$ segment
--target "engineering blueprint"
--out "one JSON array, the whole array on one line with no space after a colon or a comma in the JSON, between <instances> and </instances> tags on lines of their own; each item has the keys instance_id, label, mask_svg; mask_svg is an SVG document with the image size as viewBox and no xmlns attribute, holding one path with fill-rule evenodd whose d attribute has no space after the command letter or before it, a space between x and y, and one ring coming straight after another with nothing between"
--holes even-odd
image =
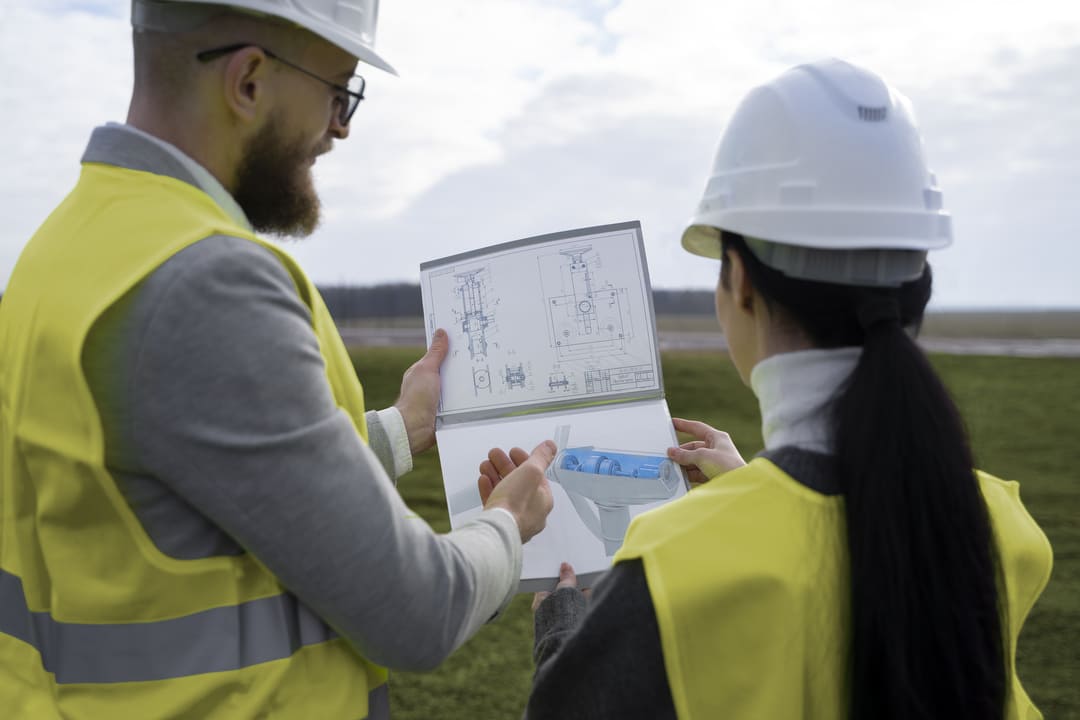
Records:
<instances>
[{"instance_id":1,"label":"engineering blueprint","mask_svg":"<svg viewBox=\"0 0 1080 720\"><path fill-rule=\"evenodd\" d=\"M428 338L440 326L450 334L451 353L442 369L441 417L446 420L458 414L487 413L526 406L546 406L597 401L624 393L657 394L661 389L655 327L640 224L624 223L525 239L422 264L421 283Z\"/></svg>"},{"instance_id":2,"label":"engineering blueprint","mask_svg":"<svg viewBox=\"0 0 1080 720\"><path fill-rule=\"evenodd\" d=\"M556 441L558 455L547 470L555 503L544 530L524 547L520 591L549 589L562 560L572 563L584 584L609 566L633 517L687 492L684 471L665 454L677 441L663 393L653 310L640 226L635 222L570 231L512 242L422 264L421 285L428 339L440 326L450 334L450 354L441 369L442 390L436 435L451 525L457 527L484 511L476 480L478 465L492 447L530 449L548 438Z\"/></svg>"}]
</instances>

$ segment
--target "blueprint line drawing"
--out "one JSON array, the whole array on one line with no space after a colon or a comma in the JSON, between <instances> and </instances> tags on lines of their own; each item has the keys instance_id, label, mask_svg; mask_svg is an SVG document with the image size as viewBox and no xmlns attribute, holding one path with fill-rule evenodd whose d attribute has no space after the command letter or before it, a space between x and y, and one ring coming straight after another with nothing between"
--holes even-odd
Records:
<instances>
[{"instance_id":1,"label":"blueprint line drawing","mask_svg":"<svg viewBox=\"0 0 1080 720\"><path fill-rule=\"evenodd\" d=\"M491 392L491 377L489 367L485 365L482 367L474 367L473 372L473 377L474 389L477 394L483 390Z\"/></svg>"},{"instance_id":2,"label":"blueprint line drawing","mask_svg":"<svg viewBox=\"0 0 1080 720\"><path fill-rule=\"evenodd\" d=\"M627 340L633 336L626 288L616 288L611 283L599 281L594 272L600 263L600 257L590 244L559 250L564 260L559 266L559 278L543 278L544 288L556 288L557 293L548 297L549 327L550 342L560 360L591 356L597 353L623 352ZM542 276L546 269L541 265Z\"/></svg>"},{"instance_id":3,"label":"blueprint line drawing","mask_svg":"<svg viewBox=\"0 0 1080 720\"><path fill-rule=\"evenodd\" d=\"M505 367L504 381L507 389L518 389L526 387L527 375L521 362L514 366L507 364Z\"/></svg>"},{"instance_id":4,"label":"blueprint line drawing","mask_svg":"<svg viewBox=\"0 0 1080 720\"><path fill-rule=\"evenodd\" d=\"M487 362L490 349L493 344L489 338L489 333L495 333L494 306L498 304L498 298L493 295L490 286L490 273L487 267L482 267L454 274L455 287L454 291L460 302L460 308L455 308L454 313L457 318L462 332L466 336L467 347L472 364L472 376L474 395L479 396L481 392L493 393L490 367Z\"/></svg>"},{"instance_id":5,"label":"blueprint line drawing","mask_svg":"<svg viewBox=\"0 0 1080 720\"><path fill-rule=\"evenodd\" d=\"M564 393L570 393L575 391L577 386L564 372L554 372L549 375L548 386L549 393L563 392Z\"/></svg>"},{"instance_id":6,"label":"blueprint line drawing","mask_svg":"<svg viewBox=\"0 0 1080 720\"><path fill-rule=\"evenodd\" d=\"M652 387L656 381L654 368L650 365L638 365L614 368L589 369L585 371L585 393L604 393L614 391L627 391Z\"/></svg>"},{"instance_id":7,"label":"blueprint line drawing","mask_svg":"<svg viewBox=\"0 0 1080 720\"><path fill-rule=\"evenodd\" d=\"M461 301L461 309L454 312L458 315L462 332L466 335L470 357L474 360L488 354L488 331L494 327L494 308L489 306L489 274L486 267L454 274L456 285L455 291Z\"/></svg>"}]
</instances>

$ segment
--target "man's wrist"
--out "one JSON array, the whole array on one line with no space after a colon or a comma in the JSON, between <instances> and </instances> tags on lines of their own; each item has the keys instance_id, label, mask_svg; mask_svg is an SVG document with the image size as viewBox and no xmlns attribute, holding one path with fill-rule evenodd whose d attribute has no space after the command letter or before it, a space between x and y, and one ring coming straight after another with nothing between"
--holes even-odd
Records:
<instances>
[{"instance_id":1,"label":"man's wrist","mask_svg":"<svg viewBox=\"0 0 1080 720\"><path fill-rule=\"evenodd\" d=\"M497 507L487 508L486 509L503 513L509 517L514 523L515 527L519 527L517 520L514 514L509 510L503 507ZM520 527L519 530L520 533Z\"/></svg>"}]
</instances>

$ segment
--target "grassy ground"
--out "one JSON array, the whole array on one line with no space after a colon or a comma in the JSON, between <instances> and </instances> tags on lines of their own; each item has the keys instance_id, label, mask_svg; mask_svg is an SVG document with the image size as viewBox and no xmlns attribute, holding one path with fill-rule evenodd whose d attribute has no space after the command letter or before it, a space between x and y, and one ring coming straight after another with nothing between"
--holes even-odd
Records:
<instances>
[{"instance_id":1,"label":"grassy ground","mask_svg":"<svg viewBox=\"0 0 1080 720\"><path fill-rule=\"evenodd\" d=\"M921 331L927 336L957 338L967 337L990 338L1080 338L1080 312L1073 310L1052 311L987 311L973 312L945 311L928 313Z\"/></svg>"},{"instance_id":2,"label":"grassy ground","mask_svg":"<svg viewBox=\"0 0 1080 720\"><path fill-rule=\"evenodd\" d=\"M1074 436L1080 405L1080 360L938 356L933 358L966 416L979 466L1001 477L1019 480L1027 507L1049 536L1056 555L1052 580L1025 625L1018 652L1019 672L1026 688L1047 718L1080 720L1080 474L1080 444ZM503 619L486 627L433 674L394 673L391 682L394 716L400 720L518 718L530 685L532 628L528 597L518 596ZM762 447L755 399L739 380L727 358L717 353L669 353L662 358L669 405L673 414L700 419L729 431L746 457ZM420 355L419 349L357 349L355 359L371 407L382 407L394 401L403 369ZM449 528L436 453L430 452L418 459L416 471L401 480L400 489L411 506L441 532Z\"/></svg>"}]
</instances>

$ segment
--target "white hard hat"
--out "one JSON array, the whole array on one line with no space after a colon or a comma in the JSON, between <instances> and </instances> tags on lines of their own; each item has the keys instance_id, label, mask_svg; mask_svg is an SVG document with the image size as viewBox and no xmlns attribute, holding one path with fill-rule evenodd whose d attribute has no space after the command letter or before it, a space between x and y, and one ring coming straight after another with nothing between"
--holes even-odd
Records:
<instances>
[{"instance_id":1,"label":"white hard hat","mask_svg":"<svg viewBox=\"0 0 1080 720\"><path fill-rule=\"evenodd\" d=\"M720 258L719 231L724 230L745 236L751 249L764 263L795 277L834 282L893 286L921 274L927 250L945 247L952 242L951 217L942 209L942 195L926 163L922 143L909 101L877 75L840 60L832 59L796 67L750 92L736 110L720 142L704 195L681 240L691 253Z\"/></svg>"},{"instance_id":2,"label":"white hard hat","mask_svg":"<svg viewBox=\"0 0 1080 720\"><path fill-rule=\"evenodd\" d=\"M200 11L192 13L193 20L205 19L225 7L282 18L308 30L366 63L396 75L392 66L374 51L374 46L379 0L132 0L132 23L134 27L155 30L175 29L175 10Z\"/></svg>"}]
</instances>

